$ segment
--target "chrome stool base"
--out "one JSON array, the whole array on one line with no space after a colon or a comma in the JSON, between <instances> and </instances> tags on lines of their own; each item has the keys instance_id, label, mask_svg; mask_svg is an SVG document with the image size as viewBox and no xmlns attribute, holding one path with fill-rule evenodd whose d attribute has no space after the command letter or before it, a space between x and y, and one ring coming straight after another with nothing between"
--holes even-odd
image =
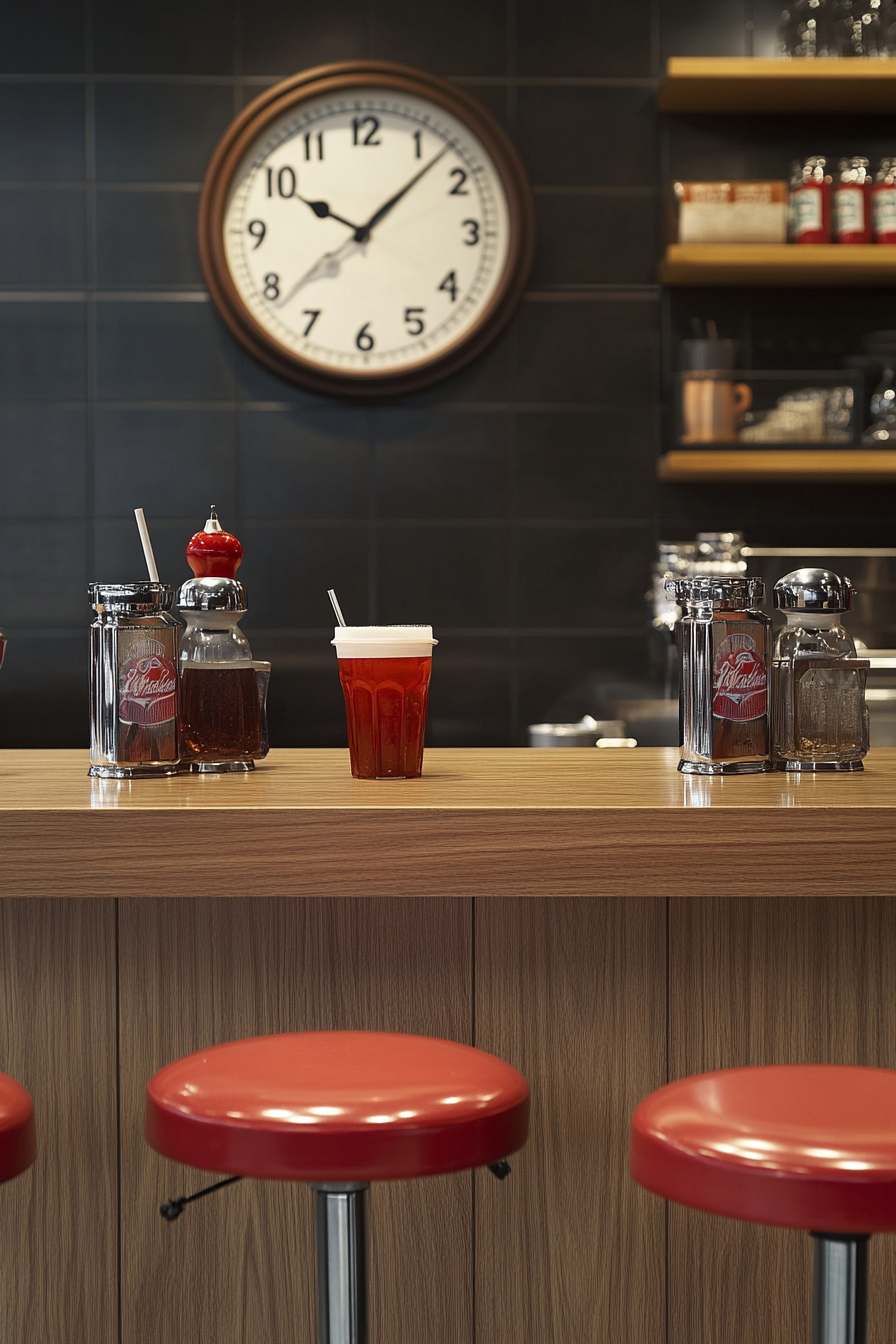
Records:
<instances>
[{"instance_id":1,"label":"chrome stool base","mask_svg":"<svg viewBox=\"0 0 896 1344\"><path fill-rule=\"evenodd\" d=\"M367 1197L369 1185L365 1183L315 1183L317 1239L318 1297L318 1344L368 1344L367 1243Z\"/></svg>"},{"instance_id":2,"label":"chrome stool base","mask_svg":"<svg viewBox=\"0 0 896 1344\"><path fill-rule=\"evenodd\" d=\"M868 1257L870 1236L866 1235L819 1233L813 1232L814 1244L811 1344L868 1344Z\"/></svg>"}]
</instances>

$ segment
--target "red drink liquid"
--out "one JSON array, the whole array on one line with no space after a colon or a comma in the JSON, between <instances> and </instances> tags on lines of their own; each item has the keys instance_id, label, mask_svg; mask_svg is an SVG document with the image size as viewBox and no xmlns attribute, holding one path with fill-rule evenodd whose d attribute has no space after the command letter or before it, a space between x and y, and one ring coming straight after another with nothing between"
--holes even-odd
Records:
<instances>
[{"instance_id":1,"label":"red drink liquid","mask_svg":"<svg viewBox=\"0 0 896 1344\"><path fill-rule=\"evenodd\" d=\"M352 776L360 779L420 777L422 770L425 727L432 660L431 656L404 657L338 658L338 668L345 701Z\"/></svg>"}]
</instances>

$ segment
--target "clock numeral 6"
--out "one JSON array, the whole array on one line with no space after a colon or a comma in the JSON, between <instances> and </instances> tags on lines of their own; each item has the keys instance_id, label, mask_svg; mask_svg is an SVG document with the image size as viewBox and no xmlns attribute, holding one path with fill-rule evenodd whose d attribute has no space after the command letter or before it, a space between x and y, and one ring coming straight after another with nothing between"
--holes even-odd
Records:
<instances>
[{"instance_id":1,"label":"clock numeral 6","mask_svg":"<svg viewBox=\"0 0 896 1344\"><path fill-rule=\"evenodd\" d=\"M415 337L421 335L425 329L425 324L421 316L426 310L422 307L407 307L404 312L404 320L408 327L409 335Z\"/></svg>"},{"instance_id":2,"label":"clock numeral 6","mask_svg":"<svg viewBox=\"0 0 896 1344\"><path fill-rule=\"evenodd\" d=\"M447 292L452 302L456 301L458 289L455 271L451 270L438 287L438 290Z\"/></svg>"},{"instance_id":3,"label":"clock numeral 6","mask_svg":"<svg viewBox=\"0 0 896 1344\"><path fill-rule=\"evenodd\" d=\"M372 335L368 330L369 323L365 323L356 336L355 343L358 349L364 352L368 352L373 349L375 343Z\"/></svg>"},{"instance_id":4,"label":"clock numeral 6","mask_svg":"<svg viewBox=\"0 0 896 1344\"><path fill-rule=\"evenodd\" d=\"M471 219L467 219L462 222L462 227L469 230L469 235L463 239L464 244L468 246L474 246L478 244L480 236L480 226L478 221Z\"/></svg>"},{"instance_id":5,"label":"clock numeral 6","mask_svg":"<svg viewBox=\"0 0 896 1344\"><path fill-rule=\"evenodd\" d=\"M256 239L255 247L252 249L256 251L263 241L266 234L266 226L264 222L260 220L251 220L248 226L248 231L251 236Z\"/></svg>"},{"instance_id":6,"label":"clock numeral 6","mask_svg":"<svg viewBox=\"0 0 896 1344\"><path fill-rule=\"evenodd\" d=\"M275 273L268 273L264 278L264 297L269 300L276 300L279 296L280 292L279 287L279 275Z\"/></svg>"},{"instance_id":7,"label":"clock numeral 6","mask_svg":"<svg viewBox=\"0 0 896 1344\"><path fill-rule=\"evenodd\" d=\"M297 184L296 172L288 165L278 169L276 176L277 193L283 198L290 198L294 196ZM266 171L267 190L266 195L271 198L274 194L274 168L268 167Z\"/></svg>"}]
</instances>

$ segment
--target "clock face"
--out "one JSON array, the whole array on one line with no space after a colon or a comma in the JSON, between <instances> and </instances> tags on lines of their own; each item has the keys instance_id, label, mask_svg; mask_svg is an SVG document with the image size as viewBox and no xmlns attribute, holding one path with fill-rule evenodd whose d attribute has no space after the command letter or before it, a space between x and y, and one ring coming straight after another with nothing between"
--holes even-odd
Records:
<instances>
[{"instance_id":1,"label":"clock face","mask_svg":"<svg viewBox=\"0 0 896 1344\"><path fill-rule=\"evenodd\" d=\"M323 390L392 391L427 382L467 360L503 325L525 281L531 250L525 185L512 152L489 118L455 90L417 72L388 74L369 63L365 73L307 80L278 98L264 95L257 119L249 117L229 146L229 158L206 183L205 195L216 194L220 206L203 211L212 243L203 256L213 293L239 337L278 371Z\"/></svg>"}]
</instances>

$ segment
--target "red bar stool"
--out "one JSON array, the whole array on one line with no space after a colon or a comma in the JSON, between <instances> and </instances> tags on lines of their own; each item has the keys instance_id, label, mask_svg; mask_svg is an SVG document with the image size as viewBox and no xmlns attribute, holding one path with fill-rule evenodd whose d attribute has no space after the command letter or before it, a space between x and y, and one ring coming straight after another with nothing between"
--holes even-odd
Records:
<instances>
[{"instance_id":1,"label":"red bar stool","mask_svg":"<svg viewBox=\"0 0 896 1344\"><path fill-rule=\"evenodd\" d=\"M811 1344L867 1344L868 1245L870 1233L896 1231L896 1070L833 1065L775 1065L726 1070L687 1078L659 1089L639 1103L632 1122L630 1170L637 1183L674 1202L728 1217L810 1231L815 1240Z\"/></svg>"},{"instance_id":2,"label":"red bar stool","mask_svg":"<svg viewBox=\"0 0 896 1344\"><path fill-rule=\"evenodd\" d=\"M501 1178L509 1171L505 1158L526 1142L530 1091L522 1074L494 1056L452 1041L393 1033L333 1031L283 1034L237 1041L196 1052L163 1068L148 1083L145 1135L150 1145L165 1156L198 1168L241 1176L312 1183L316 1191L318 1266L318 1344L365 1344L367 1339L366 1196L370 1181L407 1179L488 1165ZM162 1206L164 1217L176 1218L187 1199Z\"/></svg>"},{"instance_id":3,"label":"red bar stool","mask_svg":"<svg viewBox=\"0 0 896 1344\"><path fill-rule=\"evenodd\" d=\"M36 1141L32 1098L25 1088L7 1075L0 1073L0 1182L6 1182L27 1169L35 1159Z\"/></svg>"}]
</instances>

